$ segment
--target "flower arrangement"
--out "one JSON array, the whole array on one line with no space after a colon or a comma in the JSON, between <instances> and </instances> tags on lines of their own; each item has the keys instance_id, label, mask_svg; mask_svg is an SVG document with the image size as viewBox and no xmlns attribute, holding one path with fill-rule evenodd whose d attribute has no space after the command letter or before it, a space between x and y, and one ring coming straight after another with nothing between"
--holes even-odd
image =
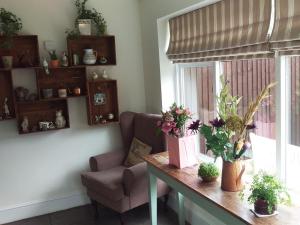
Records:
<instances>
[{"instance_id":1,"label":"flower arrangement","mask_svg":"<svg viewBox=\"0 0 300 225\"><path fill-rule=\"evenodd\" d=\"M167 112L162 112L162 118L157 124L159 131L161 131L167 135L173 136L176 137L182 137L186 135L187 135L187 131L186 126L187 121L191 119L191 113L188 108L184 108L182 105L178 107L176 103L174 103Z\"/></svg>"},{"instance_id":2,"label":"flower arrangement","mask_svg":"<svg viewBox=\"0 0 300 225\"><path fill-rule=\"evenodd\" d=\"M253 118L263 100L269 96L269 90L276 85L276 83L272 83L266 86L258 96L255 101L249 104L246 114L243 116L239 116L237 112L237 108L240 101L241 97L231 95L228 83L222 75L221 80L221 90L219 96L217 96L218 117L211 121L209 125L203 124L198 120L194 121L188 128L191 132L196 133L199 131L205 138L207 151L211 151L215 157L222 157L224 161L232 162L241 158L247 150L251 148L251 145L248 140L248 136L249 130L256 128Z\"/></svg>"}]
</instances>

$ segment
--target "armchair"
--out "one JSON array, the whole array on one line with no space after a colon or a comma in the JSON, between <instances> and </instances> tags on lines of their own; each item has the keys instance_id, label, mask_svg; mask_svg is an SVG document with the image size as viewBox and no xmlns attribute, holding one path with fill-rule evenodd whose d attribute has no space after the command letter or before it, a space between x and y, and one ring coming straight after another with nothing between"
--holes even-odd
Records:
<instances>
[{"instance_id":1,"label":"armchair","mask_svg":"<svg viewBox=\"0 0 300 225\"><path fill-rule=\"evenodd\" d=\"M152 153L157 153L164 150L164 140L162 136L157 136L155 131L157 122L161 117L157 115L129 112L125 112L120 115L120 126L123 145L122 149L103 154L97 156L91 157L89 161L91 172L86 172L81 175L83 185L87 187L87 193L90 198L96 212L95 216L98 216L97 203L109 208L119 213L122 225L123 224L122 215L125 212L148 202L148 181L146 163L140 163L131 167L125 167L123 164L129 150L133 137L137 138L148 145L152 146ZM158 197L160 197L168 194L170 188L163 182L158 179Z\"/></svg>"}]
</instances>

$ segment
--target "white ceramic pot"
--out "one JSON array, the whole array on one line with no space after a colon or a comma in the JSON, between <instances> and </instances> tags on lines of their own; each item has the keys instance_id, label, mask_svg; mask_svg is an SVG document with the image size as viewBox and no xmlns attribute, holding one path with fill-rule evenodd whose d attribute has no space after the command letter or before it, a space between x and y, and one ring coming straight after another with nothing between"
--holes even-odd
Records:
<instances>
[{"instance_id":1,"label":"white ceramic pot","mask_svg":"<svg viewBox=\"0 0 300 225\"><path fill-rule=\"evenodd\" d=\"M79 19L78 22L78 28L81 35L91 35L91 19Z\"/></svg>"},{"instance_id":2,"label":"white ceramic pot","mask_svg":"<svg viewBox=\"0 0 300 225\"><path fill-rule=\"evenodd\" d=\"M97 52L92 49L84 49L83 63L87 65L92 65L96 63L97 59Z\"/></svg>"}]
</instances>

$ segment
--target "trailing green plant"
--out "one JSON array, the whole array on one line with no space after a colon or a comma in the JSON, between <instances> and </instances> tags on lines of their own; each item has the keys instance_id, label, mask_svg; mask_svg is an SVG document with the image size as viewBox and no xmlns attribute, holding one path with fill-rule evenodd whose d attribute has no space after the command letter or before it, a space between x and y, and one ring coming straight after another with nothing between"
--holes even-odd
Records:
<instances>
[{"instance_id":1,"label":"trailing green plant","mask_svg":"<svg viewBox=\"0 0 300 225\"><path fill-rule=\"evenodd\" d=\"M221 174L220 173L218 169L214 163L201 163L198 170L198 176L208 178L213 177L217 177Z\"/></svg>"},{"instance_id":2,"label":"trailing green plant","mask_svg":"<svg viewBox=\"0 0 300 225\"><path fill-rule=\"evenodd\" d=\"M11 12L4 9L5 8L0 8L0 34L5 36L7 38L6 39L1 45L2 48L10 48L12 45L12 39L11 41L12 36L16 35L22 28L22 23L21 19Z\"/></svg>"},{"instance_id":3,"label":"trailing green plant","mask_svg":"<svg viewBox=\"0 0 300 225\"><path fill-rule=\"evenodd\" d=\"M48 52L51 60L58 60L58 58L55 50L52 50Z\"/></svg>"},{"instance_id":4,"label":"trailing green plant","mask_svg":"<svg viewBox=\"0 0 300 225\"><path fill-rule=\"evenodd\" d=\"M265 172L261 171L259 173L253 176L253 180L251 185L250 188L250 192L251 192L247 199L249 203L253 204L258 200L263 200L267 202L268 206L268 212L272 214L273 208L279 204L291 205L291 198L283 184L278 180L275 176L269 175ZM240 194L241 199L244 199L246 194L246 190L243 190Z\"/></svg>"},{"instance_id":5,"label":"trailing green plant","mask_svg":"<svg viewBox=\"0 0 300 225\"><path fill-rule=\"evenodd\" d=\"M68 29L64 32L67 34L67 38L70 39L75 39L79 38L80 34L79 30L76 26L76 28L72 29L74 30Z\"/></svg>"},{"instance_id":6,"label":"trailing green plant","mask_svg":"<svg viewBox=\"0 0 300 225\"><path fill-rule=\"evenodd\" d=\"M104 18L101 13L96 10L95 8L89 9L86 8L86 4L88 0L76 0L75 2L75 6L77 10L77 16L75 26L77 25L79 19L91 19L94 24L95 28L96 26L97 35L102 35L106 33L107 28L107 24Z\"/></svg>"}]
</instances>

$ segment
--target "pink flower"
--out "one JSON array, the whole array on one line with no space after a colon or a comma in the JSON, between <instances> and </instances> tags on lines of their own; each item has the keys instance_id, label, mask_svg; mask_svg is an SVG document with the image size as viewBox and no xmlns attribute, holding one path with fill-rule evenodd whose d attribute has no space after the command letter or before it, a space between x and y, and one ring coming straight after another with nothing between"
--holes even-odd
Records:
<instances>
[{"instance_id":1,"label":"pink flower","mask_svg":"<svg viewBox=\"0 0 300 225\"><path fill-rule=\"evenodd\" d=\"M187 115L191 115L191 113L188 107L187 109L186 107L185 112Z\"/></svg>"},{"instance_id":2,"label":"pink flower","mask_svg":"<svg viewBox=\"0 0 300 225\"><path fill-rule=\"evenodd\" d=\"M168 133L174 128L174 124L176 123L172 122L164 122L162 125L162 129L161 127L162 131L166 134L170 134Z\"/></svg>"},{"instance_id":3,"label":"pink flower","mask_svg":"<svg viewBox=\"0 0 300 225\"><path fill-rule=\"evenodd\" d=\"M184 110L183 110L179 108L176 109L176 114L179 115L180 115L184 113Z\"/></svg>"},{"instance_id":4,"label":"pink flower","mask_svg":"<svg viewBox=\"0 0 300 225\"><path fill-rule=\"evenodd\" d=\"M157 121L157 127L160 127L162 125L162 121Z\"/></svg>"},{"instance_id":5,"label":"pink flower","mask_svg":"<svg viewBox=\"0 0 300 225\"><path fill-rule=\"evenodd\" d=\"M173 127L173 131L176 136L180 136L180 129L175 127L174 129Z\"/></svg>"}]
</instances>

